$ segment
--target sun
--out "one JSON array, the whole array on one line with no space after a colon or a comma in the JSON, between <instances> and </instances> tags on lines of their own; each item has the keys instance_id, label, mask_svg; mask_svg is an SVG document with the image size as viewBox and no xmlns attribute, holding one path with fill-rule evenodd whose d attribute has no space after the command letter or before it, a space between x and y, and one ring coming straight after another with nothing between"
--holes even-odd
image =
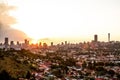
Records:
<instances>
[{"instance_id":1,"label":"sun","mask_svg":"<svg viewBox=\"0 0 120 80\"><path fill-rule=\"evenodd\" d=\"M34 39L33 43L34 42L39 39L52 37L65 36L68 34L71 35L72 28L69 28L69 31L68 28L68 27L65 26L69 26L69 20L65 20L69 17L64 18L66 19L64 20L62 20L64 16L65 15L58 16L58 13L60 14L59 12L57 13L53 10L57 9L57 7L51 6L51 7L44 5L43 6L42 3L40 3L38 4L37 2L33 0L29 1L31 2L27 1L24 2L23 0L21 3L16 3L17 7L17 10L10 14L13 15L15 17L18 23L12 26L14 28L22 31L26 33L28 37L32 38L33 39ZM40 6L39 4L40 4L41 4Z\"/></svg>"},{"instance_id":2,"label":"sun","mask_svg":"<svg viewBox=\"0 0 120 80\"><path fill-rule=\"evenodd\" d=\"M32 39L31 41L30 39L30 44L38 44L40 42L36 39Z\"/></svg>"}]
</instances>

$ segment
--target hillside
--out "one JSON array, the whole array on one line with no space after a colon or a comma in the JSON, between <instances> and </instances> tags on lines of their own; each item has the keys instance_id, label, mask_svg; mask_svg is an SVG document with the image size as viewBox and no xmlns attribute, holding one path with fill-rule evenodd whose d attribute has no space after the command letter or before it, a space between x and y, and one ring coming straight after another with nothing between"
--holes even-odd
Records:
<instances>
[{"instance_id":1,"label":"hillside","mask_svg":"<svg viewBox=\"0 0 120 80\"><path fill-rule=\"evenodd\" d=\"M32 63L33 59L37 58L39 56L34 54L33 55L30 51L24 50L18 51L14 50L4 51L5 50L0 50L0 79L5 80L9 80L7 79L12 80L20 78L24 78L26 77L28 72L30 72L36 68L33 68ZM7 76L9 77L6 77Z\"/></svg>"}]
</instances>

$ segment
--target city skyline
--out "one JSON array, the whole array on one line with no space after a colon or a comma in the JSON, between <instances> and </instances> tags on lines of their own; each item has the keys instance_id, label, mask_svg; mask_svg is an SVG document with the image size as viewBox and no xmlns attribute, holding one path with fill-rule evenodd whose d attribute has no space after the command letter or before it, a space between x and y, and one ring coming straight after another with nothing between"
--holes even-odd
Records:
<instances>
[{"instance_id":1,"label":"city skyline","mask_svg":"<svg viewBox=\"0 0 120 80\"><path fill-rule=\"evenodd\" d=\"M107 1L101 0L83 0L85 1L79 0L64 0L58 1L60 0L54 0L50 1L46 0L42 1L43 0L27 0L23 1L17 0L13 0L11 1L7 0L6 1L8 5L11 5L16 6L16 9L11 12L10 11L10 15L16 18L17 23L9 26L14 29L19 30L23 32L29 37L35 41L39 40L50 41L48 40L57 41L65 41L67 40L71 42L89 41L93 40L93 35L96 34L98 35L99 39L99 41L108 41L107 33L111 33L111 40L115 40L120 41L119 34L120 18L119 13L120 15L120 4L119 6L120 1L116 0L105 0ZM1 0L1 1L5 1L5 0Z\"/></svg>"},{"instance_id":2,"label":"city skyline","mask_svg":"<svg viewBox=\"0 0 120 80\"><path fill-rule=\"evenodd\" d=\"M120 80L120 36L119 38L120 32L120 0L0 0L0 79L3 80Z\"/></svg>"},{"instance_id":3,"label":"city skyline","mask_svg":"<svg viewBox=\"0 0 120 80\"><path fill-rule=\"evenodd\" d=\"M68 44L66 43L70 44L74 44L85 43L89 43L96 42L94 43L105 42L107 43L108 41L108 43L111 42L120 42L120 41L114 41L116 40L112 41L114 40L111 41L111 37L109 32L107 36L108 38L107 39L109 40L105 41L100 41L99 39L99 35L95 34L92 38L94 38L90 40L92 41L78 41L76 40L72 41L68 40L70 39L66 40L57 39L59 40L53 40L48 38L40 39L36 41L35 42L30 39L27 39L27 38L21 41L18 40L18 41L11 39L11 37L6 37L3 39L4 40L0 42L2 44L19 44L17 43L24 44L25 43L26 45L26 43L31 45L32 44L36 45L40 44L44 43L42 44L46 43L47 45L51 45L51 42L53 46L53 44L56 45L62 44L60 45L64 44Z\"/></svg>"}]
</instances>

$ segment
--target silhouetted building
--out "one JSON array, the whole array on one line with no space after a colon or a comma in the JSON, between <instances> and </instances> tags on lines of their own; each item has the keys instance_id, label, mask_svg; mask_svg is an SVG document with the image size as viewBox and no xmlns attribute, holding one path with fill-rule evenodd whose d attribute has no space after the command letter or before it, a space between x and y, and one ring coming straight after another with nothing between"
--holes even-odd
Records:
<instances>
[{"instance_id":1,"label":"silhouetted building","mask_svg":"<svg viewBox=\"0 0 120 80\"><path fill-rule=\"evenodd\" d=\"M51 46L53 46L53 42L51 42Z\"/></svg>"},{"instance_id":2,"label":"silhouetted building","mask_svg":"<svg viewBox=\"0 0 120 80\"><path fill-rule=\"evenodd\" d=\"M17 45L20 45L19 41L17 41Z\"/></svg>"},{"instance_id":3,"label":"silhouetted building","mask_svg":"<svg viewBox=\"0 0 120 80\"><path fill-rule=\"evenodd\" d=\"M46 48L48 47L47 43L43 43L43 48L47 49Z\"/></svg>"},{"instance_id":4,"label":"silhouetted building","mask_svg":"<svg viewBox=\"0 0 120 80\"><path fill-rule=\"evenodd\" d=\"M29 42L26 38L24 43L26 44L24 45L29 45Z\"/></svg>"},{"instance_id":5,"label":"silhouetted building","mask_svg":"<svg viewBox=\"0 0 120 80\"><path fill-rule=\"evenodd\" d=\"M8 49L9 45L8 37L5 37L5 42L4 43L5 49Z\"/></svg>"},{"instance_id":6,"label":"silhouetted building","mask_svg":"<svg viewBox=\"0 0 120 80\"><path fill-rule=\"evenodd\" d=\"M11 40L10 45L14 45L14 41L12 41Z\"/></svg>"},{"instance_id":7,"label":"silhouetted building","mask_svg":"<svg viewBox=\"0 0 120 80\"><path fill-rule=\"evenodd\" d=\"M5 37L5 41L4 44L7 45L9 44L8 41L9 43L8 38L9 37Z\"/></svg>"},{"instance_id":8,"label":"silhouetted building","mask_svg":"<svg viewBox=\"0 0 120 80\"><path fill-rule=\"evenodd\" d=\"M61 45L64 45L63 41L62 43L61 41Z\"/></svg>"},{"instance_id":9,"label":"silhouetted building","mask_svg":"<svg viewBox=\"0 0 120 80\"><path fill-rule=\"evenodd\" d=\"M108 33L108 42L110 42L110 33Z\"/></svg>"},{"instance_id":10,"label":"silhouetted building","mask_svg":"<svg viewBox=\"0 0 120 80\"><path fill-rule=\"evenodd\" d=\"M94 35L94 41L97 42L98 40L98 35Z\"/></svg>"},{"instance_id":11,"label":"silhouetted building","mask_svg":"<svg viewBox=\"0 0 120 80\"><path fill-rule=\"evenodd\" d=\"M10 48L14 48L13 49L15 48L14 41L11 41L10 44Z\"/></svg>"},{"instance_id":12,"label":"silhouetted building","mask_svg":"<svg viewBox=\"0 0 120 80\"><path fill-rule=\"evenodd\" d=\"M39 42L39 48L42 48L42 44L43 43Z\"/></svg>"},{"instance_id":13,"label":"silhouetted building","mask_svg":"<svg viewBox=\"0 0 120 80\"><path fill-rule=\"evenodd\" d=\"M67 45L67 41L65 41L65 45Z\"/></svg>"}]
</instances>

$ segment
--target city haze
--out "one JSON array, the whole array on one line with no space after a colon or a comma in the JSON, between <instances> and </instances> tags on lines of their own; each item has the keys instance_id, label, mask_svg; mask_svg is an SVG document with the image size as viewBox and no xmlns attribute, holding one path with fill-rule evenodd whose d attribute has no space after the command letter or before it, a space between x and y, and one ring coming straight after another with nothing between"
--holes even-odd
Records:
<instances>
[{"instance_id":1,"label":"city haze","mask_svg":"<svg viewBox=\"0 0 120 80\"><path fill-rule=\"evenodd\" d=\"M72 42L85 41L90 41L93 39L93 35L96 34L98 34L98 40L103 41L107 41L107 34L110 33L111 33L111 40L120 40L119 36L120 16L119 17L120 11L120 1L118 0L74 0L51 0L53 1L45 0L26 0L22 1L18 0L11 0L13 1L6 0L9 5L13 5L17 7L15 8L18 8L9 14L13 16L16 18L17 22L17 23L11 26L12 28L20 30L24 32L27 36L36 40L47 38L49 38L54 41L55 40L59 39L62 41L67 40Z\"/></svg>"}]
</instances>

